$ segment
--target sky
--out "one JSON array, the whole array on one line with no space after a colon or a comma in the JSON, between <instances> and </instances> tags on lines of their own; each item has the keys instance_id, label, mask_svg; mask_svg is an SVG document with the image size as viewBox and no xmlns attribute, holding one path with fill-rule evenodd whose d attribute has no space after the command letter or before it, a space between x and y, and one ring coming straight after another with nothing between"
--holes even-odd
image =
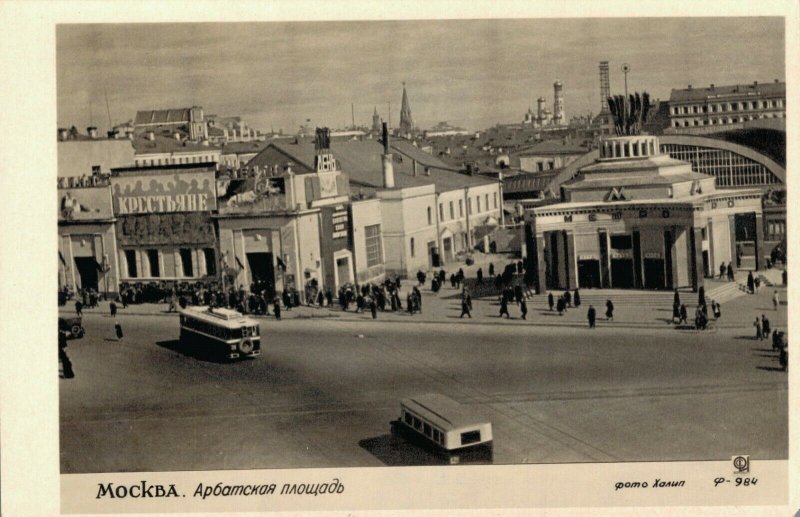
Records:
<instances>
[{"instance_id":1,"label":"sky","mask_svg":"<svg viewBox=\"0 0 800 517\"><path fill-rule=\"evenodd\" d=\"M782 18L613 18L497 20L130 24L59 25L56 30L58 127L76 126L83 132L90 123L104 131L112 125L133 119L137 110L202 106L207 114L242 117L254 129L293 132L309 118L314 126L349 127L353 103L356 124L370 125L374 107L393 126L398 125L403 81L406 85L416 126L427 129L440 121L476 130L502 123L519 122L542 95L552 111L554 81L563 81L566 118L600 111L598 62L609 60L612 94L625 90L621 64L629 63L628 91L648 91L652 97L668 100L671 88L785 80L783 19Z\"/></svg>"}]
</instances>

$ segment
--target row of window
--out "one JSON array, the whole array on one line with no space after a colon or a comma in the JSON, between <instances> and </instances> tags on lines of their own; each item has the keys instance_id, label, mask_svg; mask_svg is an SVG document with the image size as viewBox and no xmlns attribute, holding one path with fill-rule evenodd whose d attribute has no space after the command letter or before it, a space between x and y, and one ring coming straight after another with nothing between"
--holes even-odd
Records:
<instances>
[{"instance_id":1,"label":"row of window","mask_svg":"<svg viewBox=\"0 0 800 517\"><path fill-rule=\"evenodd\" d=\"M124 253L127 266L127 274L128 278L138 278L142 277L151 278L158 278L162 277L161 264L161 251L158 249L144 249L142 259L146 261L147 271L149 271L149 275L140 273L137 262L137 250L127 249ZM195 277L194 272L194 250L187 248L181 248L179 251L180 263L180 270L183 277L190 278ZM210 276L216 275L216 266L215 251L212 247L203 249L206 268L206 274Z\"/></svg>"},{"instance_id":2,"label":"row of window","mask_svg":"<svg viewBox=\"0 0 800 517\"><path fill-rule=\"evenodd\" d=\"M737 117L717 118L695 119L691 119L673 120L672 125L674 127L684 127L706 125L722 125L743 122L750 120L770 118L784 118L786 114L782 112L780 113L762 114Z\"/></svg>"},{"instance_id":3,"label":"row of window","mask_svg":"<svg viewBox=\"0 0 800 517\"><path fill-rule=\"evenodd\" d=\"M753 186L780 184L780 180L763 165L731 151L725 150L674 144L662 144L662 152L667 153L675 159L691 162L693 171L714 176L718 187L730 187Z\"/></svg>"},{"instance_id":4,"label":"row of window","mask_svg":"<svg viewBox=\"0 0 800 517\"><path fill-rule=\"evenodd\" d=\"M213 155L204 155L202 156L180 156L161 159L162 158L144 159L135 159L135 166L148 166L166 165L179 164L202 163L212 162L216 161Z\"/></svg>"},{"instance_id":5,"label":"row of window","mask_svg":"<svg viewBox=\"0 0 800 517\"><path fill-rule=\"evenodd\" d=\"M766 240L781 240L786 237L786 221L769 221L767 225L767 233Z\"/></svg>"},{"instance_id":6,"label":"row of window","mask_svg":"<svg viewBox=\"0 0 800 517\"><path fill-rule=\"evenodd\" d=\"M403 410L403 414L404 422L436 443L444 445L444 432L425 421L412 414L407 411Z\"/></svg>"},{"instance_id":7,"label":"row of window","mask_svg":"<svg viewBox=\"0 0 800 517\"><path fill-rule=\"evenodd\" d=\"M372 267L383 263L383 257L381 239L381 227L380 223L375 225L367 226L365 228L366 255L367 261L367 267Z\"/></svg>"},{"instance_id":8,"label":"row of window","mask_svg":"<svg viewBox=\"0 0 800 517\"><path fill-rule=\"evenodd\" d=\"M448 221L445 217L444 203L439 203L439 220L442 222ZM453 201L449 201L449 220L455 220L455 206ZM476 207L476 213L480 213L482 211L481 196L479 195L475 197ZM485 210L490 210L490 200L488 192L483 198L484 203L483 208ZM459 199L458 202L458 217L460 218L464 216L463 205L463 200ZM427 214L428 226L433 224L432 210L431 207L428 207ZM472 204L472 198L467 198L467 206L469 215L473 215ZM493 195L493 209L498 209L498 196L496 192Z\"/></svg>"},{"instance_id":9,"label":"row of window","mask_svg":"<svg viewBox=\"0 0 800 517\"><path fill-rule=\"evenodd\" d=\"M739 111L782 108L784 104L783 99L771 99L773 100L748 101L685 106L673 106L670 111L672 115L707 113L715 113L731 111Z\"/></svg>"}]
</instances>

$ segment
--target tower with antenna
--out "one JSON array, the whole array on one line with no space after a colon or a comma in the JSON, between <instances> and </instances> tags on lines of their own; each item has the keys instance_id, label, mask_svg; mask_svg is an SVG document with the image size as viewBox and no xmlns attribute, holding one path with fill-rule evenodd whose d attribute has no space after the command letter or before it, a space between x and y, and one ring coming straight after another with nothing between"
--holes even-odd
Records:
<instances>
[{"instance_id":1,"label":"tower with antenna","mask_svg":"<svg viewBox=\"0 0 800 517\"><path fill-rule=\"evenodd\" d=\"M599 64L600 86L601 108L601 113L608 113L609 109L607 100L611 94L610 95L609 61L601 61Z\"/></svg>"}]
</instances>

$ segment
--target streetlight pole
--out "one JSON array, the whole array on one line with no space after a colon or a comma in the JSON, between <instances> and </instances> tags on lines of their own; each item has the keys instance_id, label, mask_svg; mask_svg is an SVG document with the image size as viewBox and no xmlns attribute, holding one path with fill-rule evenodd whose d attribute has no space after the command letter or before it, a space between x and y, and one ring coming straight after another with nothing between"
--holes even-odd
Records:
<instances>
[{"instance_id":1,"label":"streetlight pole","mask_svg":"<svg viewBox=\"0 0 800 517\"><path fill-rule=\"evenodd\" d=\"M623 104L624 112L624 119L623 123L627 133L627 129L628 93L627 76L631 66L627 63L622 64L622 70L624 74L624 82L625 96Z\"/></svg>"}]
</instances>

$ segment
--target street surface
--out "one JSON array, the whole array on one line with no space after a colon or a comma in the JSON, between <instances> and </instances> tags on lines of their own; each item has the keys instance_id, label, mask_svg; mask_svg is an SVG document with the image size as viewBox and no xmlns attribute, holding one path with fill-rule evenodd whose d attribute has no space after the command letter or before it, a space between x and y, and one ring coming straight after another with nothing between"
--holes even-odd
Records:
<instances>
[{"instance_id":1,"label":"street surface","mask_svg":"<svg viewBox=\"0 0 800 517\"><path fill-rule=\"evenodd\" d=\"M619 304L615 322L600 321L594 331L585 327L585 305L568 313L568 321L548 313L539 300L529 305L531 321L523 322L512 303L512 322L488 316L497 312L493 301L476 300L473 320L458 320L459 303L447 293L425 295L426 320L405 315L343 315L327 309L294 309L281 321L261 317L262 356L230 364L198 358L177 346L178 318L152 306L150 315L137 315L135 306L119 311L125 339L116 341L113 320L104 310L84 311L85 338L70 341L68 350L77 378L60 380L61 468L63 473L410 465L436 464L434 456L389 438L390 421L398 417L400 398L434 391L458 400L493 423L495 464L729 459L739 453L758 459L788 458L787 374L780 370L770 341L755 341L752 318L771 308L771 291L741 298L722 308L725 324L704 332L668 326L665 308ZM768 314L775 327L786 328L786 305Z\"/></svg>"}]
</instances>

